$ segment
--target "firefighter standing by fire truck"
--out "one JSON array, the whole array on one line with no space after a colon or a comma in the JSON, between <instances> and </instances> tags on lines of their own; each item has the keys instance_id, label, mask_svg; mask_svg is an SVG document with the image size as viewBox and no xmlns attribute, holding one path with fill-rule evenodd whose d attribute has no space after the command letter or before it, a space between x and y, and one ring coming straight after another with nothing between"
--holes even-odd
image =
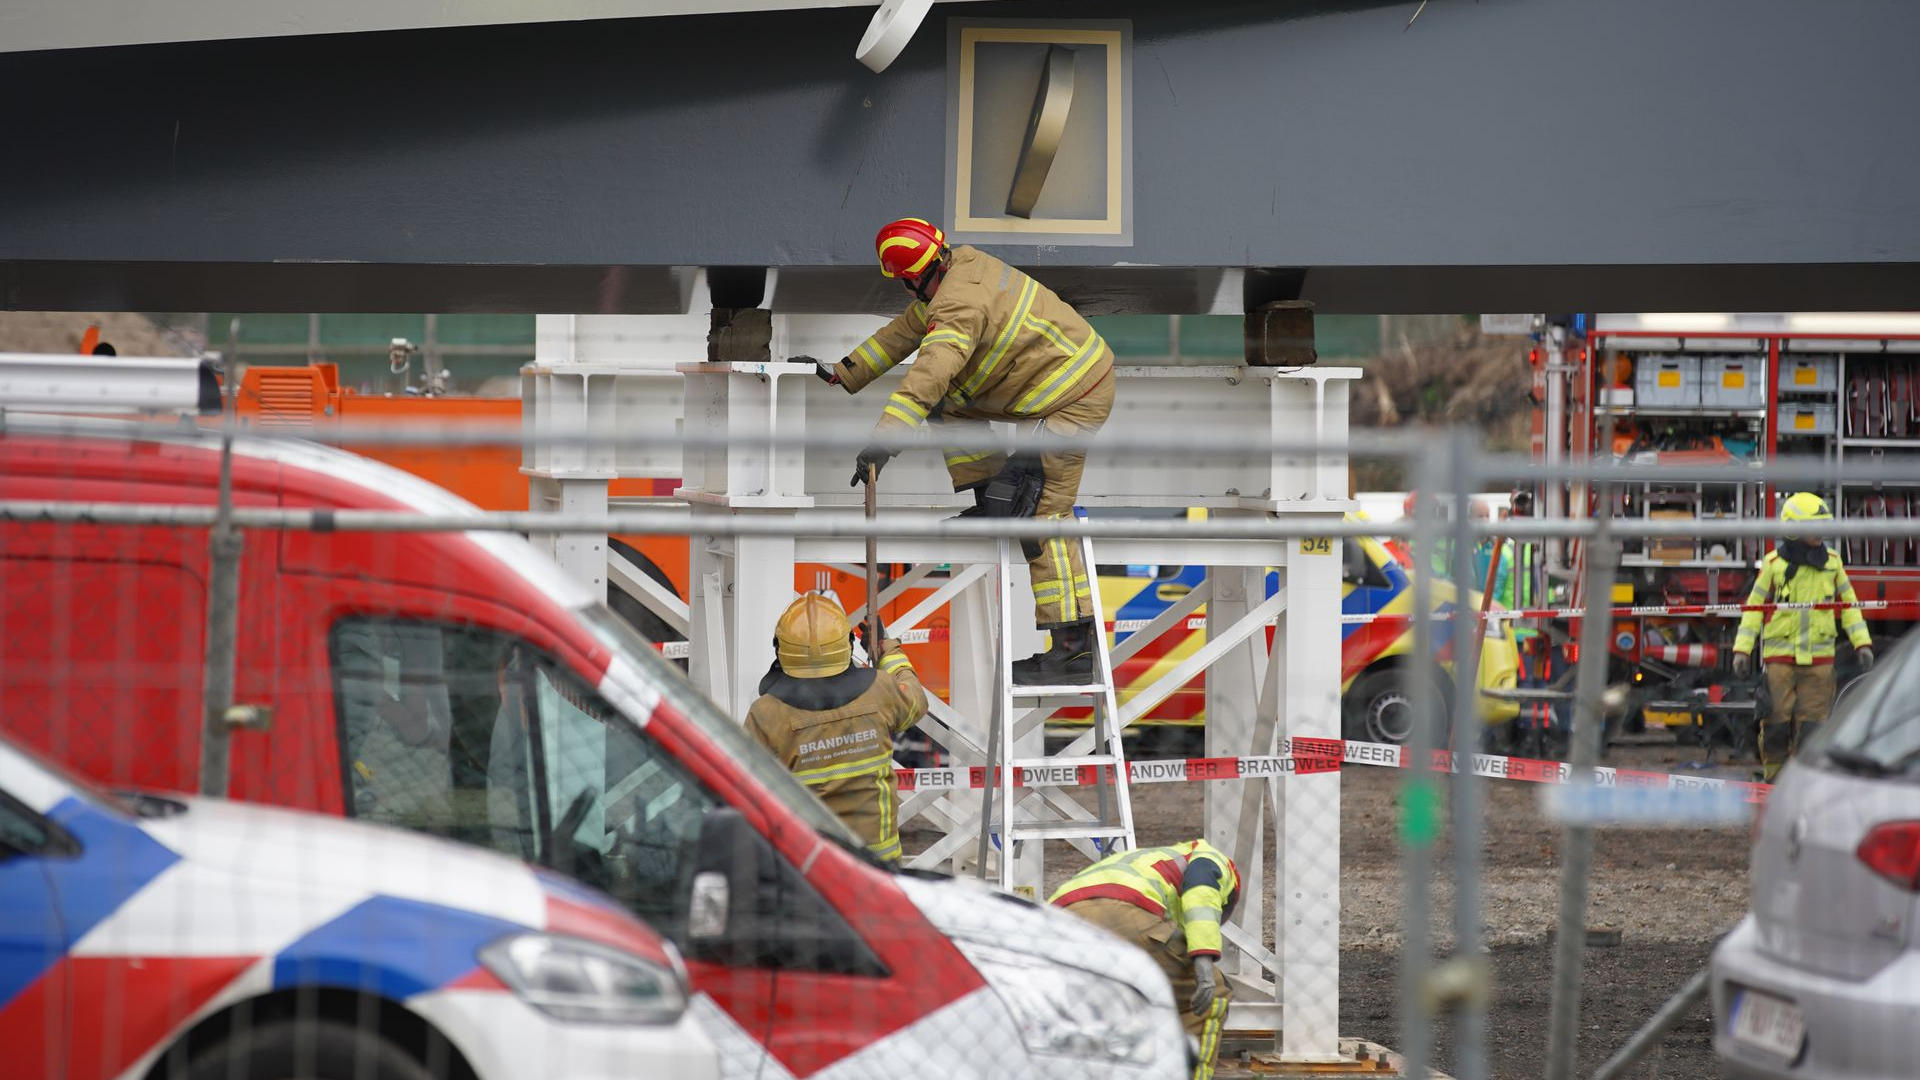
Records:
<instances>
[{"instance_id":1,"label":"firefighter standing by fire truck","mask_svg":"<svg viewBox=\"0 0 1920 1080\"><path fill-rule=\"evenodd\" d=\"M1824 546L1817 523L1833 520L1825 500L1805 491L1786 498L1779 513L1785 538L1764 557L1746 605L1839 603L1839 610L1785 609L1766 614L1751 609L1743 615L1737 633L1733 666L1737 678L1752 674L1752 652L1759 643L1771 704L1771 714L1760 722L1759 745L1763 780L1772 781L1788 758L1796 752L1808 726L1825 721L1832 707L1836 686L1834 664L1837 639L1836 625L1848 635L1861 670L1870 670L1875 660L1870 635L1839 553Z\"/></svg>"}]
</instances>

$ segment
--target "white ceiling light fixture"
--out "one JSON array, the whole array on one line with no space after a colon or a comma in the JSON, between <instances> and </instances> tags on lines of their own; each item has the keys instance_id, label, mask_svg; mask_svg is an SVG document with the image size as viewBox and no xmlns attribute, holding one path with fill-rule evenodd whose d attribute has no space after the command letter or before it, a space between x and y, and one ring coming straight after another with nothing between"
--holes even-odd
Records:
<instances>
[{"instance_id":1,"label":"white ceiling light fixture","mask_svg":"<svg viewBox=\"0 0 1920 1080\"><path fill-rule=\"evenodd\" d=\"M930 10L933 0L882 0L856 50L856 59L876 73L883 72L898 57Z\"/></svg>"}]
</instances>

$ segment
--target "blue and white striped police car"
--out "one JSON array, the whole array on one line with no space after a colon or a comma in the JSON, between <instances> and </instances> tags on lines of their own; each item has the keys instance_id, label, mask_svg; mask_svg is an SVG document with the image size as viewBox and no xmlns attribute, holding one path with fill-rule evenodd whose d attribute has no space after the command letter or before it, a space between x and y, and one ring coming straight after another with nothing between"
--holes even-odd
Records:
<instances>
[{"instance_id":1,"label":"blue and white striped police car","mask_svg":"<svg viewBox=\"0 0 1920 1080\"><path fill-rule=\"evenodd\" d=\"M650 929L598 894L510 859L396 830L209 800L107 795L0 741L0 1040L10 1080L131 1077L312 1077L318 1080L424 1080L431 1077L713 1078L716 1050L690 1016L680 958Z\"/></svg>"}]
</instances>

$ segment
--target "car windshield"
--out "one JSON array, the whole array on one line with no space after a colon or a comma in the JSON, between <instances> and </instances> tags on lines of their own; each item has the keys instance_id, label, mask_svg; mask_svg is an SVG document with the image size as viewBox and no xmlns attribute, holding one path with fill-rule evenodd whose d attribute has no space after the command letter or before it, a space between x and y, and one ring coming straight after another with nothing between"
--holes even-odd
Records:
<instances>
[{"instance_id":1,"label":"car windshield","mask_svg":"<svg viewBox=\"0 0 1920 1080\"><path fill-rule=\"evenodd\" d=\"M1834 765L1851 770L1891 774L1912 774L1920 770L1920 653L1911 647L1899 649L1876 671L1842 693L1830 719L1808 744L1806 750L1820 752Z\"/></svg>"},{"instance_id":2,"label":"car windshield","mask_svg":"<svg viewBox=\"0 0 1920 1080\"><path fill-rule=\"evenodd\" d=\"M853 852L863 852L863 844L827 806L733 721L687 680L684 674L624 620L604 606L596 605L579 610L583 619L601 641L638 668L661 693L666 702L712 740L732 760L748 771L767 791L826 838Z\"/></svg>"}]
</instances>

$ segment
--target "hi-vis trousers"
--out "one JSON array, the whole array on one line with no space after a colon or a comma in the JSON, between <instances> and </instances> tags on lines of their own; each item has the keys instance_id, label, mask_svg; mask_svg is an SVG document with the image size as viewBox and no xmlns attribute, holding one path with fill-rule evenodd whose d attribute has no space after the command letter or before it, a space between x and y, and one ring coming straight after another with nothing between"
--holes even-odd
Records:
<instances>
[{"instance_id":1,"label":"hi-vis trousers","mask_svg":"<svg viewBox=\"0 0 1920 1080\"><path fill-rule=\"evenodd\" d=\"M1128 902L1111 898L1094 898L1071 903L1063 909L1116 934L1147 951L1171 981L1176 1006L1186 1032L1199 1041L1199 1057L1192 1080L1211 1080L1231 994L1230 985L1221 971L1215 970L1216 995L1205 1016L1195 1016L1187 1006L1197 988L1182 930L1170 920Z\"/></svg>"},{"instance_id":2,"label":"hi-vis trousers","mask_svg":"<svg viewBox=\"0 0 1920 1080\"><path fill-rule=\"evenodd\" d=\"M1763 780L1771 783L1803 741L1814 733L1831 712L1836 692L1836 668L1831 664L1797 665L1789 660L1785 662L1766 662L1765 671L1771 704L1771 715L1760 722L1758 748Z\"/></svg>"},{"instance_id":3,"label":"hi-vis trousers","mask_svg":"<svg viewBox=\"0 0 1920 1080\"><path fill-rule=\"evenodd\" d=\"M1045 630L1091 617L1091 583L1078 541L1063 538L1039 540L1039 555L1028 559L1035 594L1035 625ZM1062 518L1072 515L1084 469L1085 452L1047 452L1040 457L1044 483L1035 514L1037 518ZM1109 369L1088 392L1041 420L1039 430L1058 436L1092 435L1108 420L1114 400L1114 377ZM945 460L956 492L987 482L1005 468L1009 459L1004 452L949 448ZM952 407L944 409L938 421L941 431L955 431L976 439L988 436L987 420L1006 421L1008 417Z\"/></svg>"}]
</instances>

